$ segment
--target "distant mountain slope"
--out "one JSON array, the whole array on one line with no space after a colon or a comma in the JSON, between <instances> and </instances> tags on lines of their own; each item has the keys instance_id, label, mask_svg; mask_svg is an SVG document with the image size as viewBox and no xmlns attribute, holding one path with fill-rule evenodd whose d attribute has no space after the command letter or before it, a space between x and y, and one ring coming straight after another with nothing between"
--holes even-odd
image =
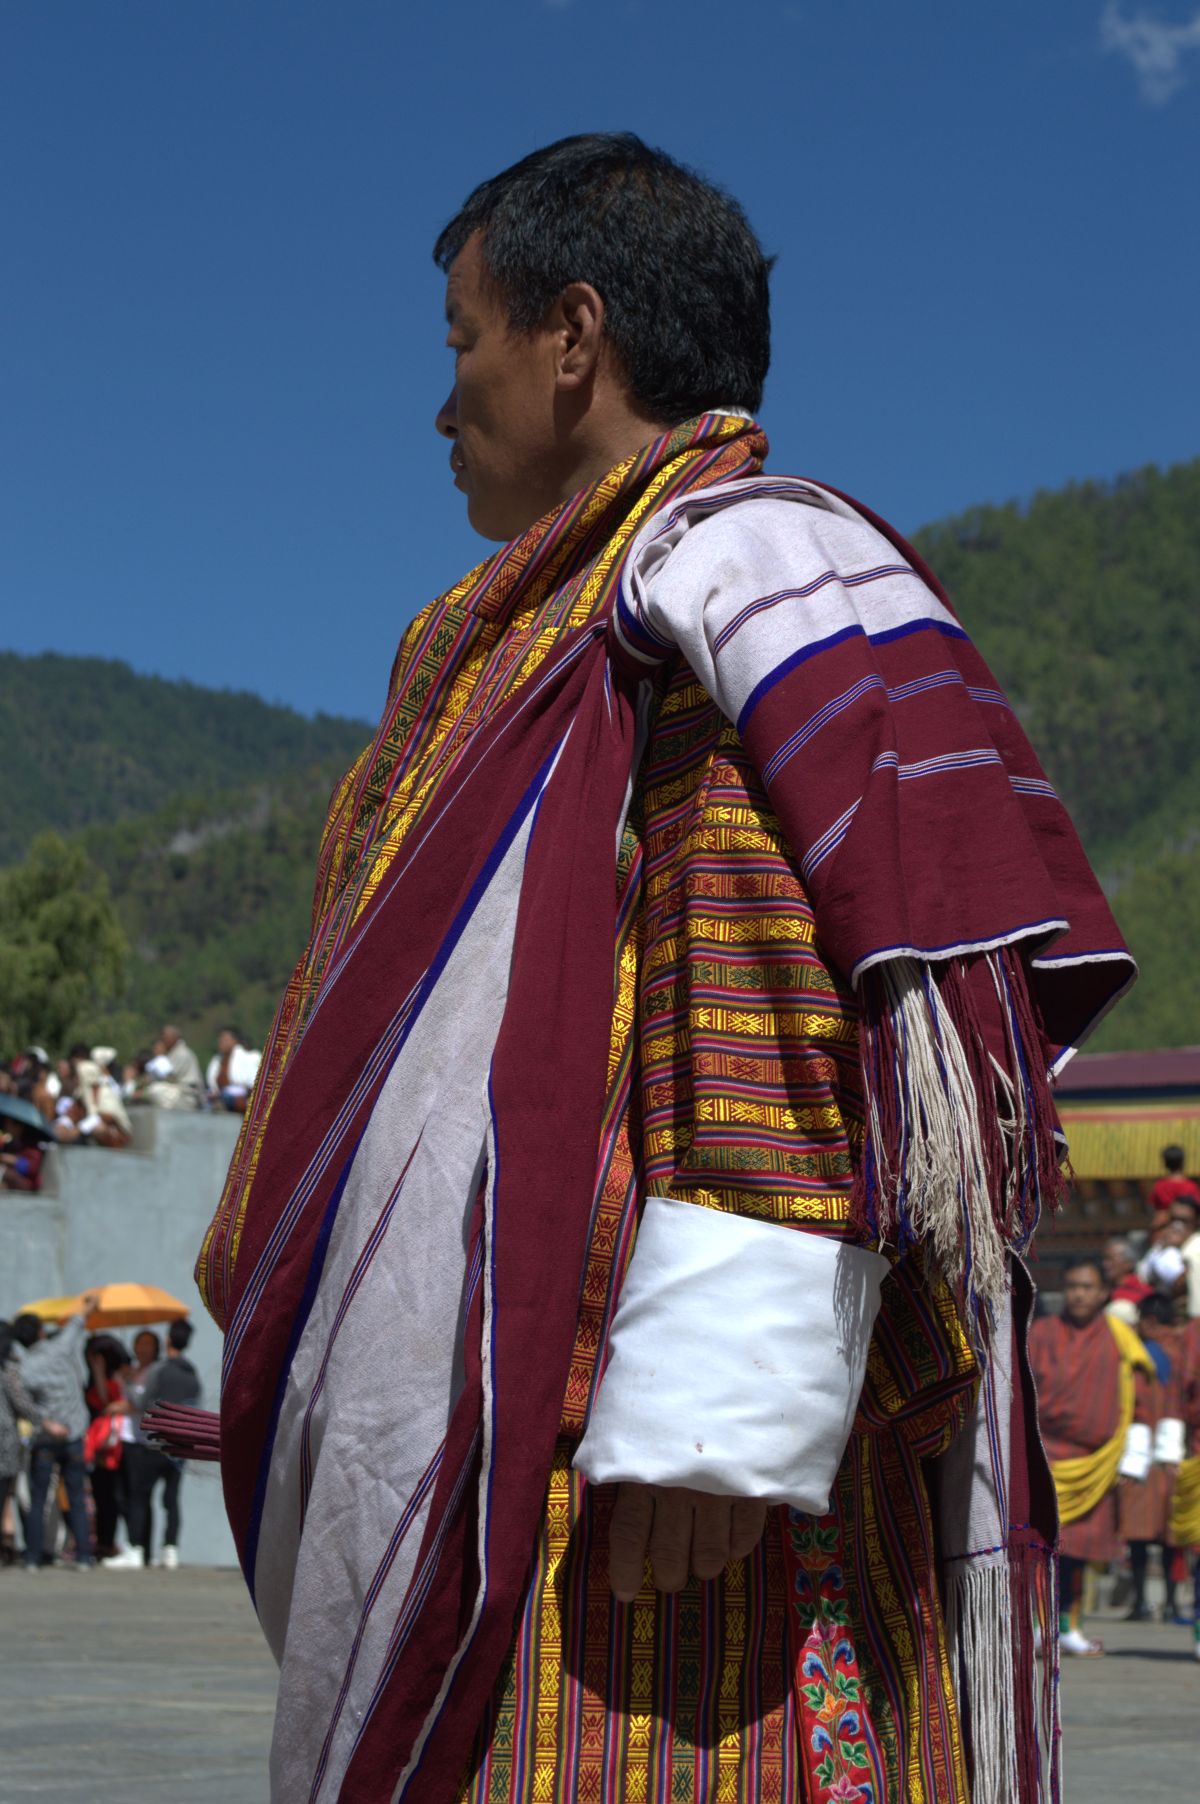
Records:
<instances>
[{"instance_id":1,"label":"distant mountain slope","mask_svg":"<svg viewBox=\"0 0 1200 1804\"><path fill-rule=\"evenodd\" d=\"M178 798L157 814L84 830L79 836L91 861L106 875L132 953L128 995L116 1019L105 1022L114 1040L129 1052L148 1045L163 1022L182 1021L198 1047L210 1046L220 1025L234 1023L254 1044L262 1044L289 971L306 943L310 920L316 852L332 785L346 766L296 772L277 782L203 798Z\"/></svg>"},{"instance_id":2,"label":"distant mountain slope","mask_svg":"<svg viewBox=\"0 0 1200 1804\"><path fill-rule=\"evenodd\" d=\"M5 778L5 802L0 814L0 863L20 857L35 833L49 827L64 831L151 813L179 795L207 793L285 777L308 767L346 767L361 748L369 731L362 724L323 715L312 720L247 693L213 690L138 674L116 661L48 654L30 657L0 651L0 766Z\"/></svg>"}]
</instances>

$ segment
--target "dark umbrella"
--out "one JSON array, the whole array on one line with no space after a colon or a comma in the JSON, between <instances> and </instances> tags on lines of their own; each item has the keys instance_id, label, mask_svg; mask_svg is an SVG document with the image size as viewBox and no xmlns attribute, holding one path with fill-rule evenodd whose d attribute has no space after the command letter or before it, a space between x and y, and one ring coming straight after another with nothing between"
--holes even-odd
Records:
<instances>
[{"instance_id":1,"label":"dark umbrella","mask_svg":"<svg viewBox=\"0 0 1200 1804\"><path fill-rule=\"evenodd\" d=\"M54 1139L54 1129L31 1102L19 1097L5 1093L0 1093L0 1117L19 1123L32 1130L39 1138L49 1141Z\"/></svg>"}]
</instances>

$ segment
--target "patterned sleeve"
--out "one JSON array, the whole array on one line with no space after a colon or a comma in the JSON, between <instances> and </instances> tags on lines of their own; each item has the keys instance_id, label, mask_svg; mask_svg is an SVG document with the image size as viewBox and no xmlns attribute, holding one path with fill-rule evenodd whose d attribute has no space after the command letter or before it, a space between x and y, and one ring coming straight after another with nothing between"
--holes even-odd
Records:
<instances>
[{"instance_id":1,"label":"patterned sleeve","mask_svg":"<svg viewBox=\"0 0 1200 1804\"><path fill-rule=\"evenodd\" d=\"M783 1176L795 1220L800 1159L815 1176L814 1146L836 1106L845 1138L838 1180L854 1162L851 1184L810 1218L866 1244L931 1245L944 1276L978 1318L1005 1294L1008 1250L1025 1246L1043 1207L1060 1195L1058 1126L1048 1082L1055 1055L1034 997L1047 998L1078 1026L1084 985L1103 1003L1128 976L1129 961L1061 808L1005 702L932 579L853 510L760 497L689 524L676 518L633 557L617 628L631 657L673 645L728 724L723 749L737 789L727 817L702 822L701 876L733 870L751 840L756 867L731 899L738 933L748 936L745 961L719 949L697 984L696 935L687 938L695 1108L682 1176L713 1190L766 1193L768 1170ZM841 1071L836 1096L814 1092L806 1047L820 1013L811 994L795 1009L777 981L794 982L810 949L849 1032L859 1083ZM807 925L782 958L764 940L772 884ZM735 1074L729 1054L746 1025L772 1050ZM702 1062L715 1052L724 1096L704 1098ZM1072 951L1072 917L1112 948ZM712 1185L719 1161L749 1181ZM678 1083L668 1135L681 1142Z\"/></svg>"}]
</instances>

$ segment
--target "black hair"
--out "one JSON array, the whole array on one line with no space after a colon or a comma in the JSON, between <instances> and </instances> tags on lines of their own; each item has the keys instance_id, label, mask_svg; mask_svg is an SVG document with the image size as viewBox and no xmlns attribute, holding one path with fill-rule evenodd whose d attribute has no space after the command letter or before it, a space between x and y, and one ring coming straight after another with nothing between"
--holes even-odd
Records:
<instances>
[{"instance_id":1,"label":"black hair","mask_svg":"<svg viewBox=\"0 0 1200 1804\"><path fill-rule=\"evenodd\" d=\"M1196 1218L1200 1221L1200 1201L1194 1196L1184 1193L1172 1198L1170 1204L1172 1210L1181 1206L1189 1209Z\"/></svg>"},{"instance_id":2,"label":"black hair","mask_svg":"<svg viewBox=\"0 0 1200 1804\"><path fill-rule=\"evenodd\" d=\"M1177 1173L1182 1171L1185 1163L1185 1151L1183 1147L1174 1143L1162 1149L1161 1155L1162 1161L1168 1172Z\"/></svg>"},{"instance_id":3,"label":"black hair","mask_svg":"<svg viewBox=\"0 0 1200 1804\"><path fill-rule=\"evenodd\" d=\"M168 1339L170 1346L179 1352L185 1352L193 1336L194 1330L190 1322L181 1319L171 1323L168 1329Z\"/></svg>"},{"instance_id":4,"label":"black hair","mask_svg":"<svg viewBox=\"0 0 1200 1804\"><path fill-rule=\"evenodd\" d=\"M25 1349L32 1347L41 1338L42 1326L40 1318L31 1312L23 1312L16 1317L12 1324L13 1338Z\"/></svg>"},{"instance_id":5,"label":"black hair","mask_svg":"<svg viewBox=\"0 0 1200 1804\"><path fill-rule=\"evenodd\" d=\"M111 1377L124 1367L131 1364L130 1352L117 1337L105 1332L100 1332L89 1337L85 1345L85 1358L89 1360L98 1353L103 1360L107 1377Z\"/></svg>"},{"instance_id":6,"label":"black hair","mask_svg":"<svg viewBox=\"0 0 1200 1804\"><path fill-rule=\"evenodd\" d=\"M85 1042L76 1042L69 1048L68 1057L70 1061L90 1059L90 1049Z\"/></svg>"},{"instance_id":7,"label":"black hair","mask_svg":"<svg viewBox=\"0 0 1200 1804\"><path fill-rule=\"evenodd\" d=\"M483 265L502 296L514 331L532 332L570 282L589 282L605 303L605 334L620 359L633 396L649 419L672 426L721 404L758 411L770 355L768 278L771 266L740 205L720 189L631 133L599 133L568 137L541 149L477 187L437 239L433 258L446 272L473 233L481 232Z\"/></svg>"},{"instance_id":8,"label":"black hair","mask_svg":"<svg viewBox=\"0 0 1200 1804\"><path fill-rule=\"evenodd\" d=\"M1152 1293L1141 1300L1137 1307L1140 1322L1152 1321L1168 1327L1174 1322L1175 1314L1171 1300L1162 1294Z\"/></svg>"},{"instance_id":9,"label":"black hair","mask_svg":"<svg viewBox=\"0 0 1200 1804\"><path fill-rule=\"evenodd\" d=\"M1103 1267L1102 1261L1099 1256L1085 1253L1072 1256L1062 1268L1062 1275L1065 1280L1072 1272L1086 1268L1092 1269L1097 1275L1102 1285L1107 1288L1107 1280Z\"/></svg>"}]
</instances>

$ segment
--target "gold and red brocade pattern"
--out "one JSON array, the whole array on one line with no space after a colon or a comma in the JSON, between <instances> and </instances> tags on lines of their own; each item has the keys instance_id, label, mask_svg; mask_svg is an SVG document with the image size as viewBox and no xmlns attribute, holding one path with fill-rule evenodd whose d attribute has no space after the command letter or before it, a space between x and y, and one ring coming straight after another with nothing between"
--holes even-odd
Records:
<instances>
[{"instance_id":1,"label":"gold and red brocade pattern","mask_svg":"<svg viewBox=\"0 0 1200 1804\"><path fill-rule=\"evenodd\" d=\"M821 961L809 902L759 780L736 735L686 665L667 675L642 764L617 872L621 919L616 956L608 1099L577 1335L562 1419L563 1433L581 1435L597 1377L597 1360L632 1242L637 1202L647 1194L669 1193L705 1206L831 1234L844 1232L861 1120L857 1017L852 997Z\"/></svg>"},{"instance_id":2,"label":"gold and red brocade pattern","mask_svg":"<svg viewBox=\"0 0 1200 1804\"><path fill-rule=\"evenodd\" d=\"M640 1003L643 1149L646 1193L670 1193L704 1205L835 1233L845 1224L861 1121L857 1010L848 989L827 969L816 941L812 910L762 785L735 733L685 667L665 694L643 775L645 826L645 931Z\"/></svg>"},{"instance_id":3,"label":"gold and red brocade pattern","mask_svg":"<svg viewBox=\"0 0 1200 1804\"><path fill-rule=\"evenodd\" d=\"M571 1443L561 1441L554 1462L530 1586L511 1652L479 1732L459 1798L465 1804L709 1804L791 1804L796 1757L782 1538L777 1521L750 1559L730 1566L721 1580L704 1586L694 1581L672 1598L645 1586L630 1606L617 1606L608 1589L606 1552L611 1495L588 1489L570 1467Z\"/></svg>"},{"instance_id":4,"label":"gold and red brocade pattern","mask_svg":"<svg viewBox=\"0 0 1200 1804\"><path fill-rule=\"evenodd\" d=\"M968 1804L971 1795L937 1582L935 1540L923 1461L944 1452L973 1407L977 1366L946 1287L927 1284L911 1259L884 1283L882 1329L873 1340L859 1414L827 1514L817 1518L777 1508L756 1553L709 1586L693 1581L674 1599L656 1594L648 1582L628 1609L614 1604L607 1584L607 1536L612 1490L590 1490L570 1467L574 1437L559 1439L526 1602L458 1795L460 1804L656 1804L932 1804Z\"/></svg>"},{"instance_id":5,"label":"gold and red brocade pattern","mask_svg":"<svg viewBox=\"0 0 1200 1804\"><path fill-rule=\"evenodd\" d=\"M310 941L290 977L274 1022L222 1195L199 1256L195 1275L207 1308L223 1326L245 1208L280 1084L334 958L409 833L425 813L473 732L529 680L564 633L605 612L620 576L624 555L646 517L696 481L718 481L755 470L766 448L760 433L733 416L701 416L617 466L590 489L475 569L418 615L403 636L393 668L387 705L375 738L334 790L319 853Z\"/></svg>"}]
</instances>

